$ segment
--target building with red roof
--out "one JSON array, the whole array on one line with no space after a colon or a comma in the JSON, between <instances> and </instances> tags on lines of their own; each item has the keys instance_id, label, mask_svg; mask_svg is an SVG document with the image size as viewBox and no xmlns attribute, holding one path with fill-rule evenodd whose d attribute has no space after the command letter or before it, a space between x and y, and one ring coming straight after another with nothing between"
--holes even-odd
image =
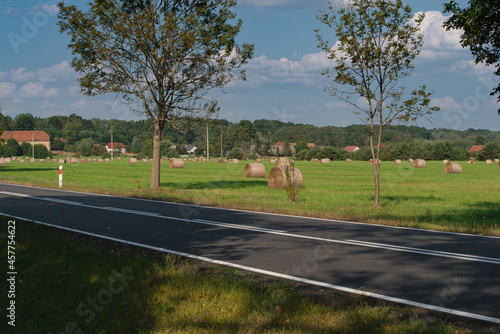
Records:
<instances>
[{"instance_id":1,"label":"building with red roof","mask_svg":"<svg viewBox=\"0 0 500 334\"><path fill-rule=\"evenodd\" d=\"M29 143L33 145L41 144L47 147L50 152L50 137L46 132L42 131L4 131L0 137L6 141L12 138L16 140L20 145L23 141Z\"/></svg>"},{"instance_id":2,"label":"building with red roof","mask_svg":"<svg viewBox=\"0 0 500 334\"><path fill-rule=\"evenodd\" d=\"M118 151L122 153L126 153L125 145L123 143L119 142L112 142L114 143L109 142L105 147L108 153L112 152L111 151L111 150Z\"/></svg>"},{"instance_id":3,"label":"building with red roof","mask_svg":"<svg viewBox=\"0 0 500 334\"><path fill-rule=\"evenodd\" d=\"M358 151L360 148L357 146L346 146L344 149L348 152L350 153Z\"/></svg>"},{"instance_id":4,"label":"building with red roof","mask_svg":"<svg viewBox=\"0 0 500 334\"><path fill-rule=\"evenodd\" d=\"M471 153L476 153L482 150L484 145L473 145L469 151Z\"/></svg>"}]
</instances>

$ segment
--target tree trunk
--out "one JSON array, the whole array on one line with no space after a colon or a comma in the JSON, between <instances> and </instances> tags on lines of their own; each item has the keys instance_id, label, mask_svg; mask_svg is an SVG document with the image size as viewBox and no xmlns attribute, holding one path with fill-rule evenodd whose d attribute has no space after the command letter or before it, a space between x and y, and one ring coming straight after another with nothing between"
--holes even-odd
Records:
<instances>
[{"instance_id":1,"label":"tree trunk","mask_svg":"<svg viewBox=\"0 0 500 334\"><path fill-rule=\"evenodd\" d=\"M375 209L379 209L381 208L379 200L380 200L380 185L379 178L380 166L378 163L378 159L374 159L373 167L374 167L375 190L374 207Z\"/></svg>"},{"instance_id":2,"label":"tree trunk","mask_svg":"<svg viewBox=\"0 0 500 334\"><path fill-rule=\"evenodd\" d=\"M160 186L160 169L161 163L160 165L161 143L161 132L162 128L159 120L154 120L154 125L153 148L153 161L151 181L151 189L158 189Z\"/></svg>"}]
</instances>

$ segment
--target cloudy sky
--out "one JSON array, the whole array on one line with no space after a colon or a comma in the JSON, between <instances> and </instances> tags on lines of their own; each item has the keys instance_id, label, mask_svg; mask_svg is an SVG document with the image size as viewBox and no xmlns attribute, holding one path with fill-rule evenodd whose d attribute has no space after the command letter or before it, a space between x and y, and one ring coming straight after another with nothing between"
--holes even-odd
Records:
<instances>
[{"instance_id":1,"label":"cloudy sky","mask_svg":"<svg viewBox=\"0 0 500 334\"><path fill-rule=\"evenodd\" d=\"M238 39L240 43L247 42L256 44L254 57L246 67L247 82L232 82L223 92L214 91L220 102L222 117L234 122L243 119L274 119L321 126L326 125L344 126L361 123L353 114L351 109L322 91L329 81L320 73L330 65L324 53L318 49L314 29L319 27L329 41L336 42L332 32L325 29L316 18L319 11L328 8L325 0L239 0L236 12L245 23ZM0 9L0 106L4 114L14 117L18 114L28 112L40 117L77 114L89 119L94 117L110 119L136 120L141 118L134 114L113 95L89 97L80 94L76 74L70 66L72 56L67 47L69 38L60 34L57 25L57 8L54 0L0 0ZM442 12L442 2L434 0L406 0L416 12L425 12L426 18L422 25L424 44L422 52L415 61L415 69L411 77L403 83L410 89L426 84L429 89L434 90L433 103L441 107L441 111L435 114L431 122L424 120L418 122L419 126L456 129L479 128L500 131L500 119L496 111L499 107L494 97L488 96L491 89L497 85L498 78L492 75L495 68L475 65L468 49L461 49L458 31L446 32L441 26L446 17ZM81 6L89 1L71 0L66 3ZM467 5L467 0L458 0L462 7Z\"/></svg>"}]
</instances>

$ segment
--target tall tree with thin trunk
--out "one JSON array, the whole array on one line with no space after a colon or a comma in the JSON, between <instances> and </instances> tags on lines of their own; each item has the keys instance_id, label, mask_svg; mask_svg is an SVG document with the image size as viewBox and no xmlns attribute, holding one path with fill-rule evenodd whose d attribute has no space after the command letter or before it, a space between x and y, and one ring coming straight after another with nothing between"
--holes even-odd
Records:
<instances>
[{"instance_id":1,"label":"tall tree with thin trunk","mask_svg":"<svg viewBox=\"0 0 500 334\"><path fill-rule=\"evenodd\" d=\"M81 76L79 80L82 93L91 96L109 93L118 94L136 113L152 118L154 125L153 136L154 144L151 189L160 187L160 154L162 130L168 122L177 128L183 128L185 120L204 117L218 111L217 100L207 96L212 88L221 88L237 77L245 79L244 70L235 75L233 70L240 68L253 55L253 44L237 45L235 39L242 25L233 11L236 1L232 0L95 0L89 4L88 12L83 12L73 5L68 6L63 2L59 3L59 24L61 33L66 33L72 38L69 47L76 56L71 64Z\"/></svg>"},{"instance_id":2,"label":"tall tree with thin trunk","mask_svg":"<svg viewBox=\"0 0 500 334\"><path fill-rule=\"evenodd\" d=\"M380 149L382 142L384 127L401 122L406 123L431 114L440 108L430 106L430 97L432 93L427 93L425 85L413 91L408 95L401 81L410 75L413 69L412 62L419 53L423 44L423 37L419 32L419 26L424 18L423 14L413 17L411 7L403 5L402 0L352 0L344 3L337 12L331 2L327 11L322 11L317 16L320 22L333 29L338 40L333 47L323 36L319 28L316 32L319 43L318 47L324 50L333 63L333 67L325 70L322 74L333 79L332 84L325 89L329 94L353 107L355 115L367 125L370 131L370 142L373 164L375 187L374 208L380 208Z\"/></svg>"}]
</instances>

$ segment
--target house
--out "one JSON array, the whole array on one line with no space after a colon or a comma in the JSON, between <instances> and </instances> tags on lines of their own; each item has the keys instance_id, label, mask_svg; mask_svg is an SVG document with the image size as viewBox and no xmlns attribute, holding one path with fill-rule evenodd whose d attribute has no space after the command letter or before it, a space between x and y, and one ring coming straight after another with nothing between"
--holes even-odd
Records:
<instances>
[{"instance_id":1,"label":"house","mask_svg":"<svg viewBox=\"0 0 500 334\"><path fill-rule=\"evenodd\" d=\"M471 153L477 153L482 150L484 145L473 145L469 151Z\"/></svg>"},{"instance_id":2,"label":"house","mask_svg":"<svg viewBox=\"0 0 500 334\"><path fill-rule=\"evenodd\" d=\"M116 152L118 151L121 153L126 153L125 145L120 142L115 142L111 143L111 142L105 146L107 153L111 153L112 150Z\"/></svg>"},{"instance_id":3,"label":"house","mask_svg":"<svg viewBox=\"0 0 500 334\"><path fill-rule=\"evenodd\" d=\"M308 150L309 149L316 147L315 146L315 144L313 143L307 143Z\"/></svg>"},{"instance_id":4,"label":"house","mask_svg":"<svg viewBox=\"0 0 500 334\"><path fill-rule=\"evenodd\" d=\"M344 149L348 152L350 153L358 151L360 148L357 146L346 146Z\"/></svg>"},{"instance_id":5,"label":"house","mask_svg":"<svg viewBox=\"0 0 500 334\"><path fill-rule=\"evenodd\" d=\"M50 137L46 132L42 131L4 131L0 137L6 141L12 138L16 140L20 145L23 141L29 143L33 145L42 144L50 151Z\"/></svg>"},{"instance_id":6,"label":"house","mask_svg":"<svg viewBox=\"0 0 500 334\"><path fill-rule=\"evenodd\" d=\"M192 145L186 145L185 147L187 152L190 154L194 154L195 152L198 148L196 146Z\"/></svg>"}]
</instances>

